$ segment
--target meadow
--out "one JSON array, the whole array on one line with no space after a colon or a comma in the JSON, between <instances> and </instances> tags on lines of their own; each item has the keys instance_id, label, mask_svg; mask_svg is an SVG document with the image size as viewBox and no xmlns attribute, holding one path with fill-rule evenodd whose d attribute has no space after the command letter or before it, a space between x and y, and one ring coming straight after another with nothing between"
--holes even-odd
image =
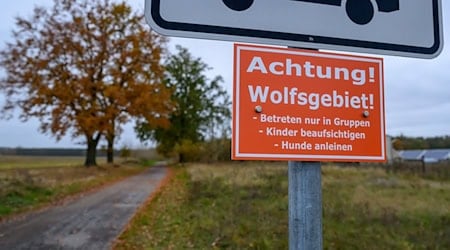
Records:
<instances>
[{"instance_id":1,"label":"meadow","mask_svg":"<svg viewBox=\"0 0 450 250\"><path fill-rule=\"evenodd\" d=\"M0 170L9 169L16 169L39 168L43 168L66 167L70 167L81 166L84 161L84 157L62 156L64 157L42 156L18 156L0 155ZM99 157L97 161L98 164L106 164L106 157Z\"/></svg>"},{"instance_id":2,"label":"meadow","mask_svg":"<svg viewBox=\"0 0 450 250\"><path fill-rule=\"evenodd\" d=\"M120 236L114 249L288 249L288 188L286 163L253 162L255 163L205 164L193 164L175 168L175 176L135 217L125 232ZM325 249L450 249L450 179L432 178L409 172L390 172L378 167L360 166L345 167L325 164L322 168L323 210L323 236Z\"/></svg>"},{"instance_id":3,"label":"meadow","mask_svg":"<svg viewBox=\"0 0 450 250\"><path fill-rule=\"evenodd\" d=\"M138 173L146 169L140 164L120 163L120 158L118 164L114 165L106 165L106 159L102 158L98 159L98 167L87 168L83 166L84 157L58 157L16 156L0 156L0 220L5 219L16 214L41 208L55 203L64 201L68 197L84 192L88 191Z\"/></svg>"}]
</instances>

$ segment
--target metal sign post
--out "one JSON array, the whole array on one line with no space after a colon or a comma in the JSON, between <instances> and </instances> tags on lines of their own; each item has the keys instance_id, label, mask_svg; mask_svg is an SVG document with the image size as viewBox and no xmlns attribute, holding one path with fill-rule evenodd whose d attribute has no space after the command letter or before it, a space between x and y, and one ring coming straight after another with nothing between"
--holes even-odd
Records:
<instances>
[{"instance_id":1,"label":"metal sign post","mask_svg":"<svg viewBox=\"0 0 450 250\"><path fill-rule=\"evenodd\" d=\"M289 201L288 205L289 221L289 250L295 250L308 249L319 250L323 249L322 209L322 197L321 174L321 162L307 162L289 161L288 166L288 197Z\"/></svg>"},{"instance_id":2,"label":"metal sign post","mask_svg":"<svg viewBox=\"0 0 450 250\"><path fill-rule=\"evenodd\" d=\"M288 161L288 197L289 201L288 205L289 227L289 250L296 250L307 249L318 250L323 249L322 209L322 197L321 174L321 162L308 162Z\"/></svg>"},{"instance_id":3,"label":"metal sign post","mask_svg":"<svg viewBox=\"0 0 450 250\"><path fill-rule=\"evenodd\" d=\"M323 249L322 224L322 198L321 175L321 162L303 162L289 161L289 248L291 250L318 250Z\"/></svg>"}]
</instances>

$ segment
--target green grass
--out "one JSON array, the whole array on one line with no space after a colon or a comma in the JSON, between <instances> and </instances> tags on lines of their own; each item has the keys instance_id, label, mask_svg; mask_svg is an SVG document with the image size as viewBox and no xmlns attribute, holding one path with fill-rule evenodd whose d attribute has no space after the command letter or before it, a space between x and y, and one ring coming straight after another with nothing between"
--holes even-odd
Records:
<instances>
[{"instance_id":1,"label":"green grass","mask_svg":"<svg viewBox=\"0 0 450 250\"><path fill-rule=\"evenodd\" d=\"M192 165L186 168L178 168L173 179L134 219L127 231L120 238L114 249L288 249L288 225L287 168L285 163L245 163L226 165ZM450 181L424 179L416 175L388 174L381 169L367 168L342 168L324 165L322 172L323 180L323 211L324 249L450 249Z\"/></svg>"},{"instance_id":2,"label":"green grass","mask_svg":"<svg viewBox=\"0 0 450 250\"><path fill-rule=\"evenodd\" d=\"M35 164L32 166L41 166L43 167L29 168L22 167L2 169L0 171L0 219L19 213L38 208L60 200L72 195L95 188L138 173L146 169L140 165L122 165L119 167L115 167L107 165L101 165L97 167L86 168L82 166L64 166L60 165L67 159L54 159L55 165L44 165L49 163L47 158L34 157ZM20 157L23 163L24 157ZM29 157L30 163L32 157Z\"/></svg>"},{"instance_id":3,"label":"green grass","mask_svg":"<svg viewBox=\"0 0 450 250\"><path fill-rule=\"evenodd\" d=\"M450 245L450 181L435 181L423 179L419 176L403 175L390 175L378 169L328 168L324 170L323 198L324 210L324 240L326 247L335 249L448 249Z\"/></svg>"}]
</instances>

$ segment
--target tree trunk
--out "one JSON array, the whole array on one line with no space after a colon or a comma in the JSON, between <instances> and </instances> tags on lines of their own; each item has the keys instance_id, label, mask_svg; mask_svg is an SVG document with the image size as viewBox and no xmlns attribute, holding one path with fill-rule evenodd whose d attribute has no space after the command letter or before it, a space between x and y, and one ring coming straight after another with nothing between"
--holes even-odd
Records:
<instances>
[{"instance_id":1,"label":"tree trunk","mask_svg":"<svg viewBox=\"0 0 450 250\"><path fill-rule=\"evenodd\" d=\"M87 136L87 149L85 163L84 165L87 167L95 166L97 165L96 160L96 158L97 146L101 136L100 132L95 138L93 138L89 136Z\"/></svg>"},{"instance_id":2,"label":"tree trunk","mask_svg":"<svg viewBox=\"0 0 450 250\"><path fill-rule=\"evenodd\" d=\"M114 161L114 135L109 135L107 139L108 143L107 148L107 162L108 164L112 164Z\"/></svg>"},{"instance_id":3,"label":"tree trunk","mask_svg":"<svg viewBox=\"0 0 450 250\"><path fill-rule=\"evenodd\" d=\"M183 163L182 164L185 162L185 158L184 153L179 153L179 163Z\"/></svg>"}]
</instances>

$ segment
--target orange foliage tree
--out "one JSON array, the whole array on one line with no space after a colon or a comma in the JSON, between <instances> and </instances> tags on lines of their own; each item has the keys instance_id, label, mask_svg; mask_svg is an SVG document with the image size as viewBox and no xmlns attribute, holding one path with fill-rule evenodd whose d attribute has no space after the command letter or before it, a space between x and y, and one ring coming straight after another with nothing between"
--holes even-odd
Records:
<instances>
[{"instance_id":1,"label":"orange foliage tree","mask_svg":"<svg viewBox=\"0 0 450 250\"><path fill-rule=\"evenodd\" d=\"M112 163L114 139L121 133L123 124L132 121L145 121L156 127L167 125L169 112L172 108L169 91L164 85L162 79L164 70L161 65L161 58L165 53L166 39L150 31L145 23L143 13L134 12L125 2L114 2L106 0L55 0L52 8L36 7L32 16L27 19L20 17L16 18L16 26L13 32L13 39L0 52L0 64L7 74L0 82L0 88L6 95L6 102L2 111L9 111L18 108L24 121L34 117L39 119L41 132L52 134L58 140L69 133L73 138L82 137L87 146L85 166L96 165L96 150L99 142L103 136L108 142L108 161Z\"/></svg>"}]
</instances>

